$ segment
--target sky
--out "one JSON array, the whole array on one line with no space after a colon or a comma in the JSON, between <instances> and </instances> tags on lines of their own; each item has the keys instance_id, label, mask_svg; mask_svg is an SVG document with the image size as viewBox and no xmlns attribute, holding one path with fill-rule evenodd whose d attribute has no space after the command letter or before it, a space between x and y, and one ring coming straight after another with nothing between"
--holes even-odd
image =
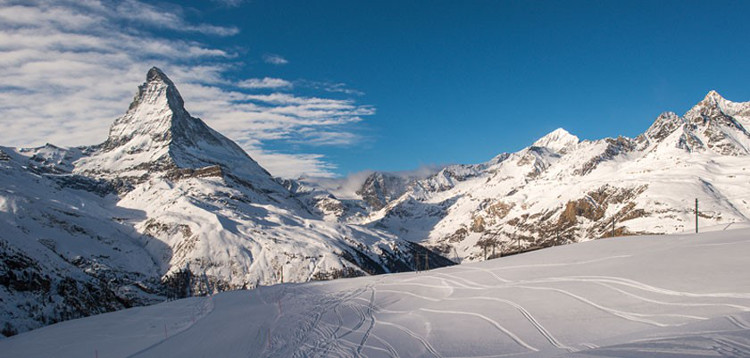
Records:
<instances>
[{"instance_id":1,"label":"sky","mask_svg":"<svg viewBox=\"0 0 750 358\"><path fill-rule=\"evenodd\" d=\"M103 143L113 119L123 114L150 66L158 66L177 84L189 111L238 143L274 175L286 177L343 176L369 170L400 171L458 163L481 163L500 153L520 150L559 126L586 140L623 135L633 137L644 131L662 111L685 112L713 89L731 101L750 101L750 42L749 1L330 1L246 0L158 2L86 0L82 1L0 1L0 146L33 146L48 143L66 146Z\"/></svg>"}]
</instances>

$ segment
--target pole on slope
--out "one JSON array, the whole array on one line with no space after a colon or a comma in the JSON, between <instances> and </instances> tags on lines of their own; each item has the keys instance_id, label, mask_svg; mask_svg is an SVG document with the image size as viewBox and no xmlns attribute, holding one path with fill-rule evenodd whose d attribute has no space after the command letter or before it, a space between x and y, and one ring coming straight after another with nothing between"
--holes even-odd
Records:
<instances>
[{"instance_id":1,"label":"pole on slope","mask_svg":"<svg viewBox=\"0 0 750 358\"><path fill-rule=\"evenodd\" d=\"M419 256L417 251L415 250L414 256L415 264L415 273L418 273L419 271Z\"/></svg>"},{"instance_id":2,"label":"pole on slope","mask_svg":"<svg viewBox=\"0 0 750 358\"><path fill-rule=\"evenodd\" d=\"M428 252L425 252L425 270L429 270L429 257Z\"/></svg>"},{"instance_id":3,"label":"pole on slope","mask_svg":"<svg viewBox=\"0 0 750 358\"><path fill-rule=\"evenodd\" d=\"M517 249L519 253L521 252L520 237L521 236L516 236L517 244Z\"/></svg>"},{"instance_id":4,"label":"pole on slope","mask_svg":"<svg viewBox=\"0 0 750 358\"><path fill-rule=\"evenodd\" d=\"M612 221L612 236L614 239L615 235L615 219L613 216Z\"/></svg>"},{"instance_id":5,"label":"pole on slope","mask_svg":"<svg viewBox=\"0 0 750 358\"><path fill-rule=\"evenodd\" d=\"M699 232L698 215L698 198L696 198L695 201L695 232L697 233Z\"/></svg>"}]
</instances>

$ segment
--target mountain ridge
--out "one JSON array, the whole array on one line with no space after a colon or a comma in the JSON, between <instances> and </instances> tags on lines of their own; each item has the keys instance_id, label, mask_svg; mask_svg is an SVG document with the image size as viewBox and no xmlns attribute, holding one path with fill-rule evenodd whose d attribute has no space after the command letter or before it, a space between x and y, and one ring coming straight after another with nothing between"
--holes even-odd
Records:
<instances>
[{"instance_id":1,"label":"mountain ridge","mask_svg":"<svg viewBox=\"0 0 750 358\"><path fill-rule=\"evenodd\" d=\"M52 145L23 149L0 147L0 255L5 259L0 267L0 325L5 336L59 321L192 294L204 295L215 292L288 282L299 282L415 270L418 257L428 256L433 268L453 263L425 248L378 229L325 220L322 214L304 203L252 159L239 146L187 112L175 84L160 70L152 67L125 114L114 121L106 142L90 147L62 148Z\"/></svg>"},{"instance_id":2,"label":"mountain ridge","mask_svg":"<svg viewBox=\"0 0 750 358\"><path fill-rule=\"evenodd\" d=\"M311 181L274 178L237 145L188 113L175 85L159 68L151 68L124 115L116 119L102 145L65 149L50 144L36 148L0 148L0 234L0 278L2 333L8 335L58 321L178 297L266 285L414 270L430 261L431 267L450 265L455 261L479 261L503 254L612 236L682 232L693 228L693 198L700 198L702 226L749 220L750 212L746 190L750 136L744 128L750 123L750 102L730 102L713 91L682 116L665 111L640 136L582 140L559 127L518 152L502 153L484 163L451 165L422 175L407 176L375 172L364 178L360 187L341 198Z\"/></svg>"},{"instance_id":3,"label":"mountain ridge","mask_svg":"<svg viewBox=\"0 0 750 358\"><path fill-rule=\"evenodd\" d=\"M581 140L561 128L542 136L530 146L513 153L503 153L484 163L451 165L428 177L407 181L403 195L349 220L375 226L429 246L447 255L458 256L470 261L483 260L485 247L508 251L589 240L612 235L663 234L688 230L694 226L693 200L698 197L702 203L701 219L708 225L747 220L750 210L742 195L743 181L749 179L743 159L749 154L750 137L744 127L750 123L750 102L731 102L712 90L682 116L669 112L661 113L644 132L634 138L620 137L595 140ZM359 193L367 193L369 181L365 180Z\"/></svg>"}]
</instances>

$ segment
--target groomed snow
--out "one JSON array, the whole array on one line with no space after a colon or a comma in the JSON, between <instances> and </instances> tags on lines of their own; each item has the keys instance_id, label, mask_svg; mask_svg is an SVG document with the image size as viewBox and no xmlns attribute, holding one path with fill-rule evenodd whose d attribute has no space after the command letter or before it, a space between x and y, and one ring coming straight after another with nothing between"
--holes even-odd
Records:
<instances>
[{"instance_id":1,"label":"groomed snow","mask_svg":"<svg viewBox=\"0 0 750 358\"><path fill-rule=\"evenodd\" d=\"M284 284L244 291L225 292L211 297L186 299L64 322L0 340L2 357L311 357L320 356L415 357L586 356L650 357L667 356L750 356L750 276L747 266L750 243L750 228L707 233L614 238L567 245L499 259L424 272L395 274L301 284Z\"/></svg>"}]
</instances>

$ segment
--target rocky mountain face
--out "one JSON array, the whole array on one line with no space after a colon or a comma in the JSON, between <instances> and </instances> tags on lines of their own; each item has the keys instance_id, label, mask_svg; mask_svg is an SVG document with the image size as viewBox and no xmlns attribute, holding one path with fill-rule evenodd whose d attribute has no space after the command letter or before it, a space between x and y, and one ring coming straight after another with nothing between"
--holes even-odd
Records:
<instances>
[{"instance_id":1,"label":"rocky mountain face","mask_svg":"<svg viewBox=\"0 0 750 358\"><path fill-rule=\"evenodd\" d=\"M166 298L283 283L415 270L415 259L428 255L433 268L453 263L415 243L405 241L384 230L340 221L346 212L365 213L365 208L352 203L343 203L332 195L305 189L291 181L276 180L237 145L187 112L175 84L160 70L152 67L124 116L116 119L105 142L92 147L60 148L51 145L27 149L0 147L0 301L0 328L5 336L59 321L134 306L162 301Z\"/></svg>"},{"instance_id":2,"label":"rocky mountain face","mask_svg":"<svg viewBox=\"0 0 750 358\"><path fill-rule=\"evenodd\" d=\"M630 234L664 234L694 230L694 199L700 200L700 226L728 225L749 219L750 201L747 186L750 181L750 103L733 103L713 91L681 117L670 111L659 116L647 130L635 138L620 137L585 141L559 128L518 152L501 154L484 163L449 166L420 177L375 172L363 179L357 190L337 192L310 181L273 178L240 147L187 112L177 87L157 68L151 69L124 116L116 119L105 142L92 147L60 148L53 145L27 149L0 147L0 323L2 334L9 335L58 321L188 295L274 284L413 270L426 254L432 268L458 261L473 261L534 248Z\"/></svg>"},{"instance_id":3,"label":"rocky mountain face","mask_svg":"<svg viewBox=\"0 0 750 358\"><path fill-rule=\"evenodd\" d=\"M388 174L388 173L376 172L368 176L360 189L355 193L361 196L363 201L373 210L379 210L386 206L389 202L401 196L406 190L407 179L403 177Z\"/></svg>"},{"instance_id":4,"label":"rocky mountain face","mask_svg":"<svg viewBox=\"0 0 750 358\"><path fill-rule=\"evenodd\" d=\"M451 165L428 177L398 184L406 190L388 201L381 188L389 187L380 173L373 174L358 191L362 205L369 211L358 216L343 216L341 220L388 231L400 237L426 245L452 258L471 261L482 260L491 254L510 253L535 248L607 237L637 234L665 234L694 230L694 204L698 198L700 226L730 225L734 222L746 221L750 215L750 195L746 192L750 177L750 136L746 129L750 123L750 103L733 103L713 91L683 116L669 112L661 114L645 132L635 138L622 137L583 141L562 129L555 130L524 149L514 153L503 153L485 163L473 165Z\"/></svg>"}]
</instances>

